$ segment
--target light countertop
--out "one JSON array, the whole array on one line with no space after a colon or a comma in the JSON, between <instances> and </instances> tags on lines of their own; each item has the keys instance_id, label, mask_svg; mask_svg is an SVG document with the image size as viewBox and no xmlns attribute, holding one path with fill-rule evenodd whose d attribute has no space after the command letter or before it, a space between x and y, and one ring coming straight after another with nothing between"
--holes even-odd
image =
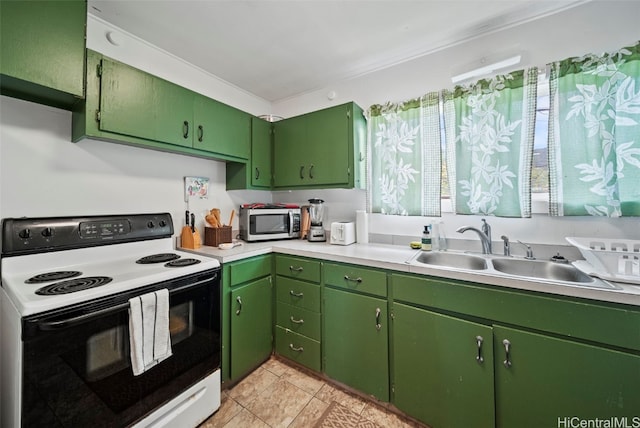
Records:
<instances>
[{"instance_id":1,"label":"light countertop","mask_svg":"<svg viewBox=\"0 0 640 428\"><path fill-rule=\"evenodd\" d=\"M332 245L325 243L311 243L304 240L284 240L264 242L245 243L228 250L221 250L215 247L205 246L194 250L179 248L181 250L215 258L223 264L263 254L276 253L347 263L402 272L419 274L448 279L460 280L544 293L640 306L640 285L616 283L617 289L598 288L543 280L516 278L491 271L487 272L423 265L409 264L410 260L421 250L414 250L406 246L379 244L354 244L346 246Z\"/></svg>"}]
</instances>

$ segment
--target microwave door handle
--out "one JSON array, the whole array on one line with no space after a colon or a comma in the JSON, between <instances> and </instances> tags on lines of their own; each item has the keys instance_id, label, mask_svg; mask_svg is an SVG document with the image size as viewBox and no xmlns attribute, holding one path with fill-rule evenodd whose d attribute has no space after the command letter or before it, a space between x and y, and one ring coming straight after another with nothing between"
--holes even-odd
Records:
<instances>
[{"instance_id":1,"label":"microwave door handle","mask_svg":"<svg viewBox=\"0 0 640 428\"><path fill-rule=\"evenodd\" d=\"M294 216L292 211L289 211L288 214L288 229L287 231L290 236L292 234L293 228Z\"/></svg>"},{"instance_id":2,"label":"microwave door handle","mask_svg":"<svg viewBox=\"0 0 640 428\"><path fill-rule=\"evenodd\" d=\"M129 302L127 302L99 310L69 318L55 321L43 321L38 323L38 328L42 331L50 331L73 327L80 324L99 317L125 309L129 307ZM208 277L198 282L189 284L170 290L170 295L179 292L183 291L189 288L196 287L212 279Z\"/></svg>"}]
</instances>

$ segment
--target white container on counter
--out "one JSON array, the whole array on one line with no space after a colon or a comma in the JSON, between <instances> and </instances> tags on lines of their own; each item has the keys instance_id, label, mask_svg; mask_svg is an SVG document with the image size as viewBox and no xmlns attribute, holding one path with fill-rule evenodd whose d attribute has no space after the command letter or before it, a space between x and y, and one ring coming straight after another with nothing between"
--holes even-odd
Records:
<instances>
[{"instance_id":1,"label":"white container on counter","mask_svg":"<svg viewBox=\"0 0 640 428\"><path fill-rule=\"evenodd\" d=\"M365 210L356 210L356 237L357 243L368 243L369 241L368 220L368 216Z\"/></svg>"}]
</instances>

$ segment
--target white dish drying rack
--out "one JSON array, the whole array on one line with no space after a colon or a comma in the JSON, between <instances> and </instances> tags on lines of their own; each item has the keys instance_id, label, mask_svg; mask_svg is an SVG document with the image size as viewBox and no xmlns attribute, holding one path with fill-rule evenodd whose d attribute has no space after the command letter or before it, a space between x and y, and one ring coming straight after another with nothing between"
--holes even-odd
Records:
<instances>
[{"instance_id":1,"label":"white dish drying rack","mask_svg":"<svg viewBox=\"0 0 640 428\"><path fill-rule=\"evenodd\" d=\"M573 262L574 266L589 275L600 277L602 279L640 285L640 240L575 237L566 237L565 239L579 250L585 259Z\"/></svg>"}]
</instances>

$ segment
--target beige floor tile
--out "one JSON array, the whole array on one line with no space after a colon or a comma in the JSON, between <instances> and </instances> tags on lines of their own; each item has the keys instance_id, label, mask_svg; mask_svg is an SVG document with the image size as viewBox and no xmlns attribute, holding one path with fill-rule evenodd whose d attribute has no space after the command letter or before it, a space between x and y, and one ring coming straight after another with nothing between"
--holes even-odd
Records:
<instances>
[{"instance_id":1,"label":"beige floor tile","mask_svg":"<svg viewBox=\"0 0 640 428\"><path fill-rule=\"evenodd\" d=\"M246 408L273 428L283 428L288 426L309 402L313 396L283 379L280 379L265 390L254 400Z\"/></svg>"},{"instance_id":2,"label":"beige floor tile","mask_svg":"<svg viewBox=\"0 0 640 428\"><path fill-rule=\"evenodd\" d=\"M291 367L280 377L309 393L312 395L316 394L322 387L325 383L321 380L307 374L295 368Z\"/></svg>"},{"instance_id":3,"label":"beige floor tile","mask_svg":"<svg viewBox=\"0 0 640 428\"><path fill-rule=\"evenodd\" d=\"M290 367L279 360L273 357L266 361L261 367L269 371L275 375L279 377L285 374L286 371L290 369Z\"/></svg>"},{"instance_id":4,"label":"beige floor tile","mask_svg":"<svg viewBox=\"0 0 640 428\"><path fill-rule=\"evenodd\" d=\"M288 428L306 428L313 427L320 418L329 405L326 403L314 397L304 408L296 417Z\"/></svg>"},{"instance_id":5,"label":"beige floor tile","mask_svg":"<svg viewBox=\"0 0 640 428\"><path fill-rule=\"evenodd\" d=\"M213 415L202 423L198 428L219 428L223 427L239 413L243 408L234 399L230 397L227 391L223 391L221 394L221 406Z\"/></svg>"},{"instance_id":6,"label":"beige floor tile","mask_svg":"<svg viewBox=\"0 0 640 428\"><path fill-rule=\"evenodd\" d=\"M366 402L358 397L347 393L328 384L325 384L315 395L315 397L329 404L334 401L349 409L355 413L360 414L366 405Z\"/></svg>"},{"instance_id":7,"label":"beige floor tile","mask_svg":"<svg viewBox=\"0 0 640 428\"><path fill-rule=\"evenodd\" d=\"M257 369L229 391L229 396L237 401L241 405L245 407L259 395L263 391L279 379L277 376L261 367Z\"/></svg>"},{"instance_id":8,"label":"beige floor tile","mask_svg":"<svg viewBox=\"0 0 640 428\"><path fill-rule=\"evenodd\" d=\"M225 428L269 428L269 426L264 422L247 410L244 409L223 427Z\"/></svg>"},{"instance_id":9,"label":"beige floor tile","mask_svg":"<svg viewBox=\"0 0 640 428\"><path fill-rule=\"evenodd\" d=\"M367 403L361 414L362 417L373 422L382 427L389 428L414 428L419 426L411 421L405 420L394 413L369 403Z\"/></svg>"}]
</instances>

